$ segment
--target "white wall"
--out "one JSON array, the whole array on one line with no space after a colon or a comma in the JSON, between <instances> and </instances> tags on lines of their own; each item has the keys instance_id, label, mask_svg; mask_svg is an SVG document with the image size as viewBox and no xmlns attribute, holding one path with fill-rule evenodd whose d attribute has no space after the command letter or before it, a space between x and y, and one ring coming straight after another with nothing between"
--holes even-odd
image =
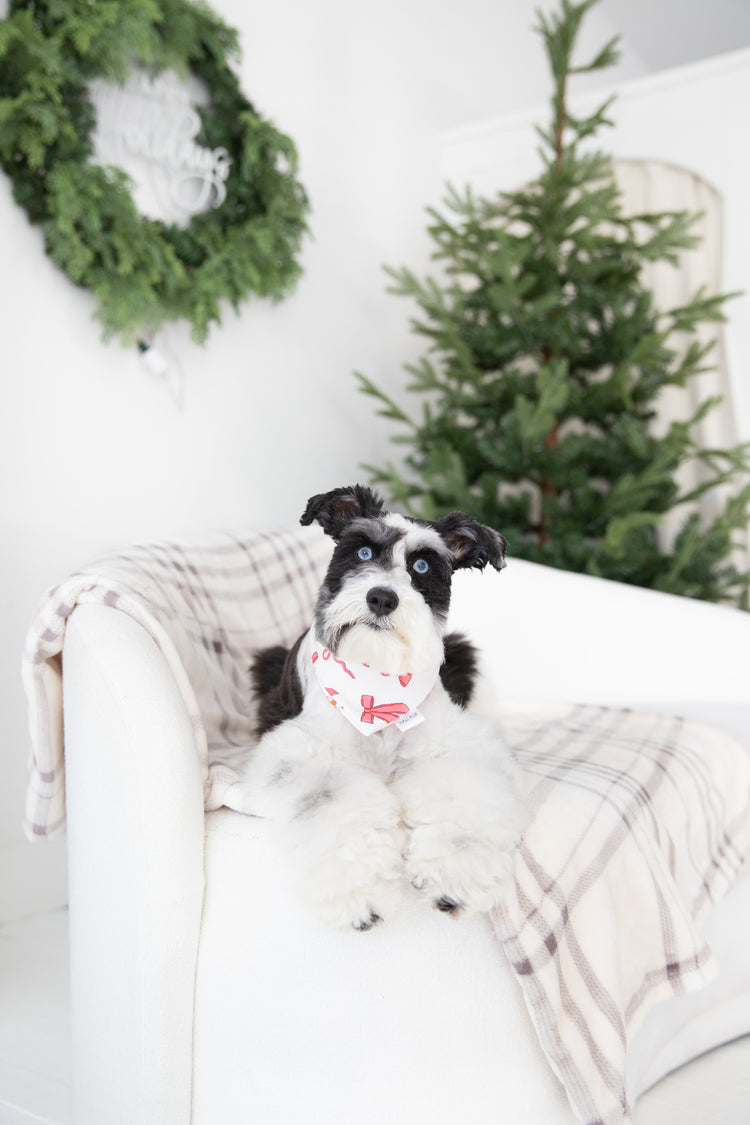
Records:
<instances>
[{"instance_id":1,"label":"white wall","mask_svg":"<svg viewBox=\"0 0 750 1125\"><path fill-rule=\"evenodd\" d=\"M3 720L0 775L0 917L63 895L63 844L26 846L20 832L28 737L18 669L24 631L41 591L95 554L135 540L168 537L185 530L289 523L297 519L309 494L357 478L361 461L381 461L391 454L386 423L374 422L370 405L356 390L351 371L358 368L398 393L402 364L419 350L409 335L404 304L385 294L382 262L424 268L428 251L423 207L441 197L437 138L441 130L537 105L549 87L539 39L531 32L537 0L380 0L377 4L335 0L274 0L214 0L214 8L242 34L242 86L257 108L295 139L301 156L301 176L312 198L312 240L304 248L305 276L295 296L276 307L253 301L237 318L231 310L203 349L193 346L180 326L168 329L162 340L185 372L185 407L178 411L164 385L145 372L134 354L99 341L92 300L57 272L43 253L41 237L12 200L7 179L0 174L0 335L2 508L0 700ZM631 46L615 77L628 78L659 67L655 39L674 51L674 28L652 29L643 15L648 62ZM712 30L731 0L710 7L696 0L681 6L682 25L704 24L705 35L684 40L684 53L710 50ZM619 28L616 17L624 0L607 0L589 16L585 39L593 48Z\"/></svg>"}]
</instances>

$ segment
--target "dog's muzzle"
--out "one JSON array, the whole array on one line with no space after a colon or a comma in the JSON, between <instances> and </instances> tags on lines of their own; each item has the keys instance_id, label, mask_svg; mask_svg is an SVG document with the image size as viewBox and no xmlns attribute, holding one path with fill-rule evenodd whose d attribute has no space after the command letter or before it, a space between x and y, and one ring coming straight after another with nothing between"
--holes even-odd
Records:
<instances>
[{"instance_id":1,"label":"dog's muzzle","mask_svg":"<svg viewBox=\"0 0 750 1125\"><path fill-rule=\"evenodd\" d=\"M391 588L383 586L377 586L370 589L367 593L366 598L367 606L374 615L378 617L383 617L393 612L397 607L399 603L399 598L395 591Z\"/></svg>"}]
</instances>

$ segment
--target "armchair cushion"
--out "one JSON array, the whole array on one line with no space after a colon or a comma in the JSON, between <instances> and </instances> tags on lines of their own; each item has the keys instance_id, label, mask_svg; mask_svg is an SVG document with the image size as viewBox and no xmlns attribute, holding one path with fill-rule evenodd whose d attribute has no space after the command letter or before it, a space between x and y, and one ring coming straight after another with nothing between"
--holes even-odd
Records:
<instances>
[{"instance_id":1,"label":"armchair cushion","mask_svg":"<svg viewBox=\"0 0 750 1125\"><path fill-rule=\"evenodd\" d=\"M626 1079L628 1048L642 1019L664 996L681 996L704 985L713 969L711 954L701 933L701 918L734 882L748 854L750 766L747 749L728 734L673 718L593 705L498 704L509 658L518 682L530 682L538 664L533 631L534 600L514 609L520 624L513 632L506 623L502 608L514 585L466 575L482 582L482 624L502 636L503 646L490 654L486 680L498 719L530 780L532 818L517 855L515 886L506 905L491 916L495 938L515 974L550 1066L562 1081L579 1121L623 1121L628 1110ZM238 766L252 744L253 712L247 671L254 649L269 643L290 643L307 624L330 547L322 535L306 529L138 548L89 566L49 593L31 627L24 664L34 743L28 806L29 831L38 837L60 829L64 812L60 658L67 620L77 604L113 606L139 623L156 643L174 679L187 715L201 769L207 811L226 805L252 815L252 798L237 785ZM516 562L530 589L580 580ZM575 630L565 640L568 659L575 648ZM613 584L595 585L600 597Z\"/></svg>"}]
</instances>

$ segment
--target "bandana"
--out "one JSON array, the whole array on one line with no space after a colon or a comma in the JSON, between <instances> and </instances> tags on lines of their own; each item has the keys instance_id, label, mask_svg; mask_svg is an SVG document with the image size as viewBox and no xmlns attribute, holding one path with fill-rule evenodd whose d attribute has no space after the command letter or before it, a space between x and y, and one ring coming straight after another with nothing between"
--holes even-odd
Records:
<instances>
[{"instance_id":1,"label":"bandana","mask_svg":"<svg viewBox=\"0 0 750 1125\"><path fill-rule=\"evenodd\" d=\"M417 709L435 685L439 672L439 665L405 674L393 674L378 672L365 663L346 662L333 656L330 650L311 639L310 658L316 678L327 699L358 731L367 736L393 723L403 732L424 721L424 716Z\"/></svg>"}]
</instances>

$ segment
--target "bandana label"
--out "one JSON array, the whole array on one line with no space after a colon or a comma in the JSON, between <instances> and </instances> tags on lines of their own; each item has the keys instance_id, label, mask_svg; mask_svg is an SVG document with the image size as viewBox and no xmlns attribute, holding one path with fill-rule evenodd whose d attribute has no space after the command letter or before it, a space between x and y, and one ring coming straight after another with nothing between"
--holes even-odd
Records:
<instances>
[{"instance_id":1,"label":"bandana label","mask_svg":"<svg viewBox=\"0 0 750 1125\"><path fill-rule=\"evenodd\" d=\"M316 677L327 699L354 727L367 736L393 723L403 732L425 721L418 707L433 688L438 677L439 666L399 675L378 672L365 663L345 662L335 656L315 640L311 640L310 660Z\"/></svg>"}]
</instances>

